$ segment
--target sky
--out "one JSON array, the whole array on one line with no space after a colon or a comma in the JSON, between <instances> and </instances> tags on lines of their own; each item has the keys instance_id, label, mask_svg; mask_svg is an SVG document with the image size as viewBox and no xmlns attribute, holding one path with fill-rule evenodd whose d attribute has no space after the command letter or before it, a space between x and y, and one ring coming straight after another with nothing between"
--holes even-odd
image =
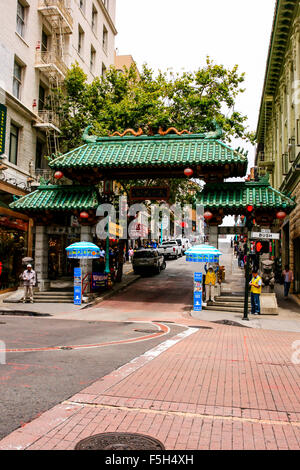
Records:
<instances>
[{"instance_id":1,"label":"sky","mask_svg":"<svg viewBox=\"0 0 300 470\"><path fill-rule=\"evenodd\" d=\"M119 55L128 54L132 55L139 68L146 62L152 69L165 71L171 67L174 72L193 71L204 65L207 54L216 63L231 68L238 63L240 72L246 72L246 79L242 86L247 90L237 99L235 110L247 115L249 130L256 131L271 33L276 0L136 0L117 0L116 25L118 32L116 39L116 48ZM231 144L234 149L240 146L248 150L249 167L254 166L255 149L252 145L235 139Z\"/></svg>"}]
</instances>

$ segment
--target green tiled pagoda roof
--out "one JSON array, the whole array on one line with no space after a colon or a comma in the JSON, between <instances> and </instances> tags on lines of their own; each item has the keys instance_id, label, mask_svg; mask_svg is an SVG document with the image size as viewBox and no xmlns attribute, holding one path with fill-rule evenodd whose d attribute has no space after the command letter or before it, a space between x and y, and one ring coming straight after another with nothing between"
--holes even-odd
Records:
<instances>
[{"instance_id":1,"label":"green tiled pagoda roof","mask_svg":"<svg viewBox=\"0 0 300 470\"><path fill-rule=\"evenodd\" d=\"M286 195L276 190L269 185L258 181L259 182L230 182L218 184L212 183L206 184L202 192L197 194L196 199L197 203L206 207L212 208L219 208L221 207L231 209L246 208L247 205L251 205L255 208L271 208L291 210L295 207L295 201Z\"/></svg>"},{"instance_id":2,"label":"green tiled pagoda roof","mask_svg":"<svg viewBox=\"0 0 300 470\"><path fill-rule=\"evenodd\" d=\"M219 166L227 163L240 164L246 168L247 160L246 156L234 150L219 140L207 138L203 138L203 134L159 136L125 137L110 137L98 138L93 142L86 144L52 160L49 166L54 169L60 170L72 168L76 169L85 168L101 168L105 169L120 168L179 167L185 165L192 165Z\"/></svg>"},{"instance_id":3,"label":"green tiled pagoda roof","mask_svg":"<svg viewBox=\"0 0 300 470\"><path fill-rule=\"evenodd\" d=\"M98 191L93 187L48 185L46 186L41 186L35 191L21 198L10 205L11 208L16 210L43 211L47 210L56 211L90 209L95 209L99 206Z\"/></svg>"}]
</instances>

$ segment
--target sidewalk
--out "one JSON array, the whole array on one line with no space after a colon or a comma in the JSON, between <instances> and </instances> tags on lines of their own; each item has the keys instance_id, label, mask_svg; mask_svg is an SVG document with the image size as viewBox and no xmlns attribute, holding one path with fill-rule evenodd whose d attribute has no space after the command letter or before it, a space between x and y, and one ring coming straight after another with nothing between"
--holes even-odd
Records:
<instances>
[{"instance_id":1,"label":"sidewalk","mask_svg":"<svg viewBox=\"0 0 300 470\"><path fill-rule=\"evenodd\" d=\"M109 432L129 432L149 435L161 441L167 450L218 450L254 450L300 449L300 355L293 347L293 343L300 339L300 334L224 326L210 323L211 329L202 329L204 322L198 322L200 329L190 328L176 337L169 340L101 379L68 400L53 408L0 441L0 450L14 449L43 450L73 449L80 440L92 435Z\"/></svg>"},{"instance_id":2,"label":"sidewalk","mask_svg":"<svg viewBox=\"0 0 300 470\"><path fill-rule=\"evenodd\" d=\"M275 290L278 306L278 315L267 315L253 316L249 308L248 315L249 321L242 320L244 314L227 311L202 310L201 312L193 312L192 316L200 320L211 321L218 321L227 320L234 321L251 328L266 329L284 331L289 331L300 332L300 306L290 294L288 301L284 299L283 290L283 286L276 284ZM220 248L224 253L221 259L221 263L225 265L226 269L226 281L222 286L222 291L225 296L228 293L244 296L244 284L245 286L244 270L238 267L237 259L232 255L232 251L227 251L225 246Z\"/></svg>"},{"instance_id":3,"label":"sidewalk","mask_svg":"<svg viewBox=\"0 0 300 470\"><path fill-rule=\"evenodd\" d=\"M0 295L0 314L7 314L17 312L19 315L24 313L24 315L29 314L45 317L61 317L63 318L89 320L94 319L94 315L91 317L87 315L87 309L95 303L83 304L80 306L75 305L72 303L41 303L35 302L32 304L28 303L24 304L18 301L11 303L5 303L2 301L9 296L14 297L17 299L21 299L23 295L23 288L10 294ZM113 285L112 289L101 294L96 298L97 304L103 300L107 299L126 288L139 279L141 276L133 274L132 266L129 262L124 265L123 277L122 281Z\"/></svg>"}]
</instances>

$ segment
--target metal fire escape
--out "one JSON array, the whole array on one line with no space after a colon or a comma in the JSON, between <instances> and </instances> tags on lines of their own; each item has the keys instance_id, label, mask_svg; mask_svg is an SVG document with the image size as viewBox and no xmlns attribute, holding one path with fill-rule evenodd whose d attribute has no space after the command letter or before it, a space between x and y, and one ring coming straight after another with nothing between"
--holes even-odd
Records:
<instances>
[{"instance_id":1,"label":"metal fire escape","mask_svg":"<svg viewBox=\"0 0 300 470\"><path fill-rule=\"evenodd\" d=\"M38 109L38 119L34 127L46 131L47 141L47 146L48 156L59 153L59 133L60 135L59 124L60 126L58 115L56 112L57 106L57 100L56 91L61 85L66 75L68 69L65 60L65 35L71 34L73 30L73 21L67 0L39 0L38 5L38 11L47 21L51 28L51 45L45 48L39 41L36 47L35 68L44 74L48 81L49 85L49 94L47 97L47 109Z\"/></svg>"}]
</instances>

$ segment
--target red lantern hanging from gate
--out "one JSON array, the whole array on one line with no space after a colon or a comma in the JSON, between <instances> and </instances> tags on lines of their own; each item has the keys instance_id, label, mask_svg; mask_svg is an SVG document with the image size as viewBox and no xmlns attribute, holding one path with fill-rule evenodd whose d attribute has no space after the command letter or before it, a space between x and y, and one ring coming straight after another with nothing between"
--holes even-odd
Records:
<instances>
[{"instance_id":1,"label":"red lantern hanging from gate","mask_svg":"<svg viewBox=\"0 0 300 470\"><path fill-rule=\"evenodd\" d=\"M57 179L60 179L64 176L62 172L61 171L57 171L54 173L54 177Z\"/></svg>"},{"instance_id":2,"label":"red lantern hanging from gate","mask_svg":"<svg viewBox=\"0 0 300 470\"><path fill-rule=\"evenodd\" d=\"M285 218L287 214L283 211L278 211L276 214L276 218L280 220L286 219Z\"/></svg>"},{"instance_id":3,"label":"red lantern hanging from gate","mask_svg":"<svg viewBox=\"0 0 300 470\"><path fill-rule=\"evenodd\" d=\"M204 213L204 218L206 221L210 221L213 217L213 214L211 212L207 211Z\"/></svg>"},{"instance_id":4,"label":"red lantern hanging from gate","mask_svg":"<svg viewBox=\"0 0 300 470\"><path fill-rule=\"evenodd\" d=\"M80 218L85 219L89 218L89 214L86 212L84 211L80 213Z\"/></svg>"},{"instance_id":5,"label":"red lantern hanging from gate","mask_svg":"<svg viewBox=\"0 0 300 470\"><path fill-rule=\"evenodd\" d=\"M184 171L185 176L190 177L193 175L193 170L190 168L186 168Z\"/></svg>"}]
</instances>

